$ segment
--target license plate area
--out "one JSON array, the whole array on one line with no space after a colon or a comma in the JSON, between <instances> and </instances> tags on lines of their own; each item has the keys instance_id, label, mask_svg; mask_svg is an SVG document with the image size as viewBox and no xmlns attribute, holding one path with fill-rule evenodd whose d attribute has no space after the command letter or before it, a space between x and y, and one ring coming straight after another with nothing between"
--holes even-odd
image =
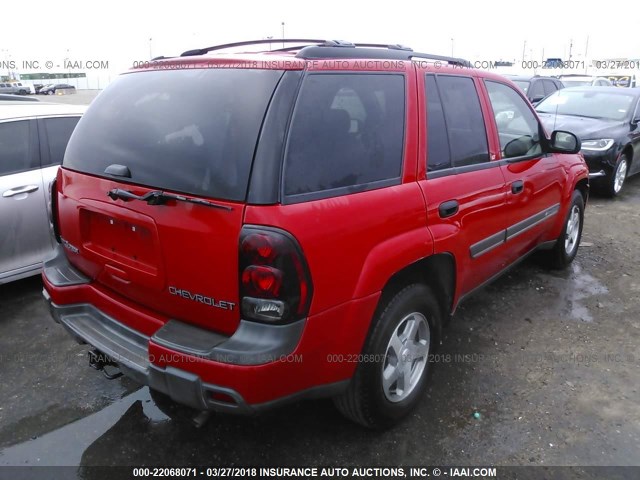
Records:
<instances>
[{"instance_id":1,"label":"license plate area","mask_svg":"<svg viewBox=\"0 0 640 480\"><path fill-rule=\"evenodd\" d=\"M122 212L111 212L85 208L81 208L79 214L82 243L82 253L89 259L104 266L99 278L106 283L121 286L132 284L136 286L149 287L155 289L162 289L161 260L157 230L154 221L145 215L130 211Z\"/></svg>"}]
</instances>

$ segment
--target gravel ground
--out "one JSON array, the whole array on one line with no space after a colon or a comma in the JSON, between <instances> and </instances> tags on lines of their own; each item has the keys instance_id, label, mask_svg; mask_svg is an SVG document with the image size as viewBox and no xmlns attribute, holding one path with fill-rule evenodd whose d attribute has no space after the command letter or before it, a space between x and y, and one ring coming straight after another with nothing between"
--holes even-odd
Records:
<instances>
[{"instance_id":1,"label":"gravel ground","mask_svg":"<svg viewBox=\"0 0 640 480\"><path fill-rule=\"evenodd\" d=\"M178 464L267 465L439 465L640 465L640 351L640 280L638 246L640 231L640 178L630 180L622 197L614 200L592 198L588 205L583 240L577 259L567 272L547 271L530 259L462 305L447 330L432 368L429 391L413 416L389 432L368 432L343 420L328 401L307 401L253 418L215 415L201 428L167 418L154 404L147 390L123 378L111 382L87 366L86 347L77 345L50 318L40 295L42 286L38 277L0 287L0 465L174 465Z\"/></svg>"}]
</instances>

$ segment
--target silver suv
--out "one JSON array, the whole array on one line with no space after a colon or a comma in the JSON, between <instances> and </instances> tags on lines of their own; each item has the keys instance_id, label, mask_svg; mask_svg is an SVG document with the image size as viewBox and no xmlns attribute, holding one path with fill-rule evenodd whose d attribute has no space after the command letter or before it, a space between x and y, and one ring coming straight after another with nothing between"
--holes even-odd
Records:
<instances>
[{"instance_id":1,"label":"silver suv","mask_svg":"<svg viewBox=\"0 0 640 480\"><path fill-rule=\"evenodd\" d=\"M0 223L2 230L0 237L0 284L39 273L43 259L52 252L55 242L49 233L48 202L48 189L63 158L67 143L78 121L86 108L82 106L32 102L17 102L7 101L0 103Z\"/></svg>"}]
</instances>

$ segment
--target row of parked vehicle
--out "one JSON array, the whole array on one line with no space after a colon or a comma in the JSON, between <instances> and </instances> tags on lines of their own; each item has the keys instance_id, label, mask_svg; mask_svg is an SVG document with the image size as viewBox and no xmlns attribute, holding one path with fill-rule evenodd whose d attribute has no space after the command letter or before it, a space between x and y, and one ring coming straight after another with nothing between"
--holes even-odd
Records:
<instances>
[{"instance_id":1,"label":"row of parked vehicle","mask_svg":"<svg viewBox=\"0 0 640 480\"><path fill-rule=\"evenodd\" d=\"M530 101L535 105L547 96L565 87L590 86L614 86L608 78L595 76L569 74L556 77L533 75L505 75L509 78L522 90Z\"/></svg>"},{"instance_id":2,"label":"row of parked vehicle","mask_svg":"<svg viewBox=\"0 0 640 480\"><path fill-rule=\"evenodd\" d=\"M639 88L615 88L607 78L594 76L568 75L557 77L529 76L507 76L519 87L535 107L544 125L551 131L558 128L573 132L582 139L582 152L589 166L592 187L605 195L613 197L620 193L627 177L637 173L640 168L640 162L633 162L634 154L640 148L638 126L640 119L640 110L633 107L637 104Z\"/></svg>"},{"instance_id":3,"label":"row of parked vehicle","mask_svg":"<svg viewBox=\"0 0 640 480\"><path fill-rule=\"evenodd\" d=\"M21 82L12 82L10 83L0 83L0 94L28 95L32 93L46 95L55 95L57 91L63 90L75 92L76 88L72 85L63 83L53 84L36 84L32 87Z\"/></svg>"},{"instance_id":4,"label":"row of parked vehicle","mask_svg":"<svg viewBox=\"0 0 640 480\"><path fill-rule=\"evenodd\" d=\"M37 271L44 251L54 251L43 267L44 294L53 315L75 338L91 346L90 361L96 370L111 366L150 388L160 407L170 400L197 409L249 414L308 397L333 397L339 410L353 421L374 429L391 425L410 413L426 388L429 359L445 325L463 299L535 251L551 268L567 268L578 252L590 182L602 181L607 194L619 194L624 177L639 170L639 91L590 86L557 90L534 108L512 81L496 74L460 68L464 60L415 52L402 46L295 39L283 51L246 54L225 53L226 48L269 43L264 40L186 51L179 60L161 58L149 68L121 75L98 96L81 118L78 108L26 103L0 106L0 154L3 226L1 282ZM331 62L309 62L340 59L338 72ZM447 63L437 69L430 61Z\"/></svg>"}]
</instances>

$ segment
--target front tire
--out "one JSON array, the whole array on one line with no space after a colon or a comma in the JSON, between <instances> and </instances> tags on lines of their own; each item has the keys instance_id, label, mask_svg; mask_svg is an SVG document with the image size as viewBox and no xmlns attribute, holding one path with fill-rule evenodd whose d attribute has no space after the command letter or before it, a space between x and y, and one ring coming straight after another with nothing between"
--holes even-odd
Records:
<instances>
[{"instance_id":1,"label":"front tire","mask_svg":"<svg viewBox=\"0 0 640 480\"><path fill-rule=\"evenodd\" d=\"M373 320L372 329L363 349L360 362L346 392L333 400L339 411L349 419L366 427L376 429L387 428L398 422L415 408L425 390L429 366L429 353L435 342L435 337L442 320L442 314L435 296L429 288L422 284L413 284L404 288L379 309Z\"/></svg>"},{"instance_id":2,"label":"front tire","mask_svg":"<svg viewBox=\"0 0 640 480\"><path fill-rule=\"evenodd\" d=\"M584 219L584 198L579 190L574 190L572 199L561 235L559 236L553 249L548 252L549 267L557 269L565 269L570 265L576 256L580 243Z\"/></svg>"},{"instance_id":3,"label":"front tire","mask_svg":"<svg viewBox=\"0 0 640 480\"><path fill-rule=\"evenodd\" d=\"M615 168L611 174L605 178L606 182L605 189L605 193L607 196L612 198L620 194L628 173L629 162L626 155L621 155L616 164Z\"/></svg>"}]
</instances>

